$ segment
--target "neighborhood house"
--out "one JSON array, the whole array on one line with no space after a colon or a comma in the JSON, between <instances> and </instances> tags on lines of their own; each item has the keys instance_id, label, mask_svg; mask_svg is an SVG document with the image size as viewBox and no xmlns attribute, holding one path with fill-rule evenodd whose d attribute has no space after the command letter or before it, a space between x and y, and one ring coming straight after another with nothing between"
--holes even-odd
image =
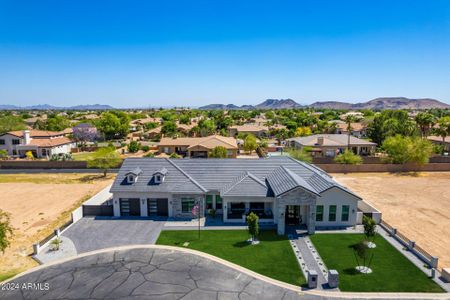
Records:
<instances>
[{"instance_id":1,"label":"neighborhood house","mask_svg":"<svg viewBox=\"0 0 450 300\"><path fill-rule=\"evenodd\" d=\"M114 216L160 216L184 219L193 217L192 210L195 205L199 205L202 215L213 209L221 217L224 223L243 223L247 214L254 211L263 223L276 224L278 233L284 234L286 225L305 226L309 233L314 233L316 228L327 227L339 228L357 225L358 203L361 198L348 189L334 181L327 173L317 167L286 157L273 157L262 159L209 159L205 160L185 159L131 158L125 160L111 188Z\"/></svg>"},{"instance_id":2,"label":"neighborhood house","mask_svg":"<svg viewBox=\"0 0 450 300\"><path fill-rule=\"evenodd\" d=\"M238 147L236 139L217 135L212 136L193 138L195 137L179 138L161 138L158 147L160 153L170 154L175 153L184 157L199 158L207 158L211 150L218 146L224 147L227 151L227 156L230 158L236 158L238 150Z\"/></svg>"},{"instance_id":3,"label":"neighborhood house","mask_svg":"<svg viewBox=\"0 0 450 300\"><path fill-rule=\"evenodd\" d=\"M317 134L309 136L287 139L287 144L291 147L297 149L303 149L306 147L311 150L312 156L317 157L334 157L343 152L348 148L356 154L361 155L369 155L375 153L376 143L371 142L351 136L349 144L349 136L344 134Z\"/></svg>"},{"instance_id":4,"label":"neighborhood house","mask_svg":"<svg viewBox=\"0 0 450 300\"><path fill-rule=\"evenodd\" d=\"M42 158L49 157L55 154L66 154L71 152L71 148L74 148L74 143L68 138L65 136L69 133L65 131L60 132L33 130L26 130L22 131L11 131L0 135L0 150L6 150L9 156L24 157L26 156L26 152L31 151L31 152L35 158Z\"/></svg>"}]
</instances>

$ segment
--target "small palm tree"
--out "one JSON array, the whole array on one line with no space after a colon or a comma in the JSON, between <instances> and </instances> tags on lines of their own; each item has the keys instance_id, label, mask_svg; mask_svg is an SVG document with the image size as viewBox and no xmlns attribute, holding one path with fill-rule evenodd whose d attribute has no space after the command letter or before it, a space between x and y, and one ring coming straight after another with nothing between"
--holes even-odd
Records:
<instances>
[{"instance_id":1,"label":"small palm tree","mask_svg":"<svg viewBox=\"0 0 450 300\"><path fill-rule=\"evenodd\" d=\"M348 133L348 140L347 149L350 150L350 140L351 132L353 129L351 125L359 120L353 115L347 115L344 120L347 125L347 127L346 129Z\"/></svg>"}]
</instances>

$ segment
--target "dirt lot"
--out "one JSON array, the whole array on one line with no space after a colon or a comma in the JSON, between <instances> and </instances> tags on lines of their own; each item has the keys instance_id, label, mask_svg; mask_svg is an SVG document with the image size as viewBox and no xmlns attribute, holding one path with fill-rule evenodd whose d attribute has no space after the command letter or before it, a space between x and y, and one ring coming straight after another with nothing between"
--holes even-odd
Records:
<instances>
[{"instance_id":1,"label":"dirt lot","mask_svg":"<svg viewBox=\"0 0 450 300\"><path fill-rule=\"evenodd\" d=\"M431 254L439 257L439 267L450 267L450 172L423 172L421 173L395 174L385 173L365 173L331 174L337 181L348 187L372 204L382 212L383 220L396 227L401 232Z\"/></svg>"},{"instance_id":2,"label":"dirt lot","mask_svg":"<svg viewBox=\"0 0 450 300\"><path fill-rule=\"evenodd\" d=\"M24 270L36 265L29 255L32 251L32 244L47 236L54 229L70 219L70 212L91 196L95 194L112 182L113 175L104 178L97 174L0 174L0 209L10 213L11 223L14 229L14 237L11 245L4 254L0 254L0 280L8 275Z\"/></svg>"}]
</instances>

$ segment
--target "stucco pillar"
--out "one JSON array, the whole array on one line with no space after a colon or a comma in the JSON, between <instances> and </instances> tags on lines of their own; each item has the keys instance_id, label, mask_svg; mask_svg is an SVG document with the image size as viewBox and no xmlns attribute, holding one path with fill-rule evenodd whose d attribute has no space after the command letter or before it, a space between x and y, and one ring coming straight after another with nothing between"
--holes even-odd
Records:
<instances>
[{"instance_id":1,"label":"stucco pillar","mask_svg":"<svg viewBox=\"0 0 450 300\"><path fill-rule=\"evenodd\" d=\"M225 201L222 197L222 205L223 217L223 221L224 223L228 221L228 208L229 202Z\"/></svg>"},{"instance_id":2,"label":"stucco pillar","mask_svg":"<svg viewBox=\"0 0 450 300\"><path fill-rule=\"evenodd\" d=\"M120 203L119 198L114 198L113 203L113 209L114 215L115 217L119 217L121 216L120 213Z\"/></svg>"},{"instance_id":3,"label":"stucco pillar","mask_svg":"<svg viewBox=\"0 0 450 300\"><path fill-rule=\"evenodd\" d=\"M278 208L276 213L278 221L277 226L277 231L278 235L284 235L285 233L285 214L286 206L283 204L278 203L277 208Z\"/></svg>"},{"instance_id":4,"label":"stucco pillar","mask_svg":"<svg viewBox=\"0 0 450 300\"><path fill-rule=\"evenodd\" d=\"M141 217L147 217L148 215L147 202L147 198L140 198L140 207Z\"/></svg>"},{"instance_id":5,"label":"stucco pillar","mask_svg":"<svg viewBox=\"0 0 450 300\"><path fill-rule=\"evenodd\" d=\"M316 204L310 204L308 207L308 234L314 234L315 232L315 228L316 210Z\"/></svg>"}]
</instances>

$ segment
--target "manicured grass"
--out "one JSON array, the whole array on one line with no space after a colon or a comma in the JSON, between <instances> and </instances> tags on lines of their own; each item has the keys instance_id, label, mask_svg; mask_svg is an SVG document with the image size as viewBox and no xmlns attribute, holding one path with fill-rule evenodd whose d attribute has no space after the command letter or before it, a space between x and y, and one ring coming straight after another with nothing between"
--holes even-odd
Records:
<instances>
[{"instance_id":1,"label":"manicured grass","mask_svg":"<svg viewBox=\"0 0 450 300\"><path fill-rule=\"evenodd\" d=\"M73 153L72 156L73 160L80 161L86 161L92 159L95 152L81 152L77 153Z\"/></svg>"},{"instance_id":2,"label":"manicured grass","mask_svg":"<svg viewBox=\"0 0 450 300\"><path fill-rule=\"evenodd\" d=\"M286 237L277 235L275 231L261 231L259 236L260 244L256 245L249 245L246 241L249 237L248 232L243 230L214 230L202 231L200 239L198 237L198 231L162 231L157 241L157 244L177 246L182 247L185 242L189 242L188 248L202 251L234 263L266 276L295 285L300 285L306 283L292 249Z\"/></svg>"},{"instance_id":3,"label":"manicured grass","mask_svg":"<svg viewBox=\"0 0 450 300\"><path fill-rule=\"evenodd\" d=\"M339 273L339 288L343 291L368 292L443 292L443 290L424 273L414 265L396 249L391 245L381 236L377 236L375 240L376 247L373 251L374 255L370 267L374 272L370 274L363 274L359 273L354 269L357 264L352 246L364 239L364 235L360 234L314 234L311 239L328 269L336 269Z\"/></svg>"}]
</instances>

